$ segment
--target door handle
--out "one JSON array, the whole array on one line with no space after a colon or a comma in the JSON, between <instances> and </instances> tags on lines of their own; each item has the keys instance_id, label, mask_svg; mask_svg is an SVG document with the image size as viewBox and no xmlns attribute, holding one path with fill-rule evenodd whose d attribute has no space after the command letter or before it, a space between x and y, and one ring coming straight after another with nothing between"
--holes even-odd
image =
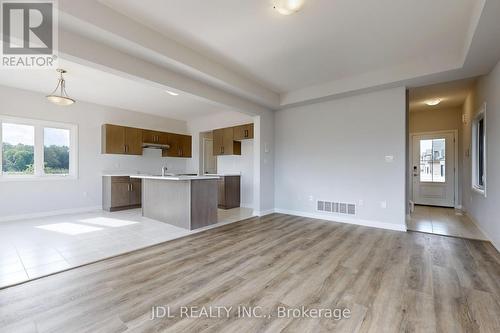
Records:
<instances>
[{"instance_id":1,"label":"door handle","mask_svg":"<svg viewBox=\"0 0 500 333\"><path fill-rule=\"evenodd\" d=\"M418 172L418 167L416 166L414 166L413 169L413 176L416 177L420 174Z\"/></svg>"}]
</instances>

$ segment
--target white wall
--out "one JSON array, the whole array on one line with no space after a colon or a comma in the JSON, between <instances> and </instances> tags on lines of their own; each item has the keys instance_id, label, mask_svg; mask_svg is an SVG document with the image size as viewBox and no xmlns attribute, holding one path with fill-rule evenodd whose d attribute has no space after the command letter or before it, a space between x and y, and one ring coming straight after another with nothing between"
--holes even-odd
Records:
<instances>
[{"instance_id":1,"label":"white wall","mask_svg":"<svg viewBox=\"0 0 500 333\"><path fill-rule=\"evenodd\" d=\"M405 231L405 160L406 104L404 87L387 90L359 95L325 102L278 111L275 116L275 204L277 211L317 217ZM358 207L358 213L354 218L328 213L324 214L316 211L316 199L359 204L363 200L363 205ZM394 160L391 164L385 161L385 155L394 155ZM381 201L387 201L387 208L381 208Z\"/></svg>"},{"instance_id":2,"label":"white wall","mask_svg":"<svg viewBox=\"0 0 500 333\"><path fill-rule=\"evenodd\" d=\"M241 145L242 155L222 156L217 156L217 172L221 174L227 173L240 172L241 174L241 207L253 208L253 191L254 181L253 183L254 175L254 144L253 140L244 140Z\"/></svg>"},{"instance_id":3,"label":"white wall","mask_svg":"<svg viewBox=\"0 0 500 333\"><path fill-rule=\"evenodd\" d=\"M0 86L0 113L6 115L77 124L79 135L79 168L79 175L78 180L6 182L0 182L0 220L12 216L24 215L52 211L61 211L97 207L101 205L101 174L106 171L114 171L158 173L166 162L170 171L185 171L188 159L176 158L162 158L159 150L145 150L144 156L100 155L101 145L101 124L108 123L180 133L187 133L187 127L185 122L119 109L92 104L79 101L71 107L59 107L48 102L42 94Z\"/></svg>"},{"instance_id":4,"label":"white wall","mask_svg":"<svg viewBox=\"0 0 500 333\"><path fill-rule=\"evenodd\" d=\"M275 172L279 173L281 170L275 170L275 123L275 113L272 111L263 112L259 115L254 117L254 207L255 214L262 216L274 212L275 208Z\"/></svg>"},{"instance_id":5,"label":"white wall","mask_svg":"<svg viewBox=\"0 0 500 333\"><path fill-rule=\"evenodd\" d=\"M500 150L498 144L500 140L500 64L499 62L490 74L481 78L478 83L476 93L469 96L464 107L464 112L469 120L464 128L465 138L463 155L465 159L464 178L464 208L469 215L478 225L483 232L492 242L500 252L500 222L498 216L498 208L500 201ZM471 126L474 116L484 103L486 103L486 116L487 164L487 198L471 190L471 158L464 153L467 150L471 151Z\"/></svg>"}]
</instances>

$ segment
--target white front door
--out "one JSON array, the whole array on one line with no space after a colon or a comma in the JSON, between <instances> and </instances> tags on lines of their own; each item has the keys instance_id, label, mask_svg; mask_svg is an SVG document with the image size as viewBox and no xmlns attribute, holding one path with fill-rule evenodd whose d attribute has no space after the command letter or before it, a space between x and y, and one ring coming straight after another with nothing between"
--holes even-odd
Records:
<instances>
[{"instance_id":1,"label":"white front door","mask_svg":"<svg viewBox=\"0 0 500 333\"><path fill-rule=\"evenodd\" d=\"M413 190L413 200L415 204L449 207L454 207L455 203L455 135L452 131L440 134L414 135L412 141L413 162L412 165Z\"/></svg>"}]
</instances>

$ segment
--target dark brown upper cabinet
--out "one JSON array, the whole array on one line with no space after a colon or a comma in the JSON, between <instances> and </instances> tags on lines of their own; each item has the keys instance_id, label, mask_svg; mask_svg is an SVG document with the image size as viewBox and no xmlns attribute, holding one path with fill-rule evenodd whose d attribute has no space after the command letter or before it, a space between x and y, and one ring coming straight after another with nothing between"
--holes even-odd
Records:
<instances>
[{"instance_id":1,"label":"dark brown upper cabinet","mask_svg":"<svg viewBox=\"0 0 500 333\"><path fill-rule=\"evenodd\" d=\"M183 135L179 134L169 133L167 143L171 147L163 152L162 156L167 157L179 157L188 158L192 157L192 137L188 135Z\"/></svg>"},{"instance_id":2,"label":"dark brown upper cabinet","mask_svg":"<svg viewBox=\"0 0 500 333\"><path fill-rule=\"evenodd\" d=\"M102 125L102 154L117 154L138 155L142 155L142 130L134 128L107 124Z\"/></svg>"},{"instance_id":3,"label":"dark brown upper cabinet","mask_svg":"<svg viewBox=\"0 0 500 333\"><path fill-rule=\"evenodd\" d=\"M181 135L181 157L192 157L192 137L188 135Z\"/></svg>"},{"instance_id":4,"label":"dark brown upper cabinet","mask_svg":"<svg viewBox=\"0 0 500 333\"><path fill-rule=\"evenodd\" d=\"M102 127L102 154L109 154L143 155L143 144L166 144L170 145L170 149L164 149L161 156L176 157L181 157L188 158L192 157L192 137L188 135L184 135L129 127L109 124L104 124Z\"/></svg>"},{"instance_id":5,"label":"dark brown upper cabinet","mask_svg":"<svg viewBox=\"0 0 500 333\"><path fill-rule=\"evenodd\" d=\"M149 130L143 130L143 143L163 144L167 144L168 142L168 133L164 132L155 131Z\"/></svg>"},{"instance_id":6,"label":"dark brown upper cabinet","mask_svg":"<svg viewBox=\"0 0 500 333\"><path fill-rule=\"evenodd\" d=\"M254 124L252 123L253 124L248 124L237 126L234 127L234 140L240 140L253 139L254 137Z\"/></svg>"},{"instance_id":7,"label":"dark brown upper cabinet","mask_svg":"<svg viewBox=\"0 0 500 333\"><path fill-rule=\"evenodd\" d=\"M213 154L217 156L224 155L241 155L241 142L235 141L234 138L234 127L219 129L213 131Z\"/></svg>"}]
</instances>

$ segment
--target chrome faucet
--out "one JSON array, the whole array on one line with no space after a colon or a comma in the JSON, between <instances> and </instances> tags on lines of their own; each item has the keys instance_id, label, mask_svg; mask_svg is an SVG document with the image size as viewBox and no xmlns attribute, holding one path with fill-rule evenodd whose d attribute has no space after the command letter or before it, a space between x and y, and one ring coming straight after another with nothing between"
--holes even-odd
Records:
<instances>
[{"instance_id":1,"label":"chrome faucet","mask_svg":"<svg viewBox=\"0 0 500 333\"><path fill-rule=\"evenodd\" d=\"M166 166L162 167L162 177L165 177L168 170L167 166L165 165Z\"/></svg>"}]
</instances>

